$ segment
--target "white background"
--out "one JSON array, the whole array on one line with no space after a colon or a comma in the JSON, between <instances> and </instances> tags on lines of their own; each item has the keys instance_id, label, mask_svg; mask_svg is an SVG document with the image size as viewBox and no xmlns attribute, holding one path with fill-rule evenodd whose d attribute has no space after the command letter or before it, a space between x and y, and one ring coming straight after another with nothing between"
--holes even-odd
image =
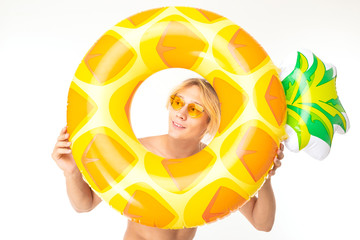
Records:
<instances>
[{"instance_id":1,"label":"white background","mask_svg":"<svg viewBox=\"0 0 360 240\"><path fill-rule=\"evenodd\" d=\"M360 204L359 181L360 166L359 161L359 111L360 1L354 0L253 1L229 0L163 1L151 0L112 1L72 0L55 1L35 0L0 0L0 116L1 129L0 156L0 221L0 239L121 239L126 229L126 218L103 203L90 213L78 214L72 208L67 198L63 175L50 157L59 132L66 123L66 109L68 88L79 63L93 43L107 30L122 19L147 9L171 5L193 6L212 11L224 16L241 26L262 45L277 65L292 51L301 48L310 49L322 59L335 65L338 71L337 91L352 123L350 131L345 135L335 135L330 155L322 162L312 159L304 153L293 153L286 151L282 166L273 178L273 186L277 201L276 221L270 234L256 231L239 212L233 214L215 223L199 227L195 239L225 239L229 240L242 239L360 239L359 228ZM146 128L150 128L161 131L156 124L161 115L154 106L144 121L135 113L144 111L132 109L133 125L139 126L139 134L147 135ZM142 85L134 98L142 98ZM158 103L154 101L153 105L163 107L164 98Z\"/></svg>"}]
</instances>

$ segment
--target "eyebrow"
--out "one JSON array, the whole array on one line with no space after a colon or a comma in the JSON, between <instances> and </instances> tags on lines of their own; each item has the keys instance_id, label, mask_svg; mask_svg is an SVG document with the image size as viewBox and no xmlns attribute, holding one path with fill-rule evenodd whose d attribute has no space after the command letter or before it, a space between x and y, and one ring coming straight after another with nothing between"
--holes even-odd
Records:
<instances>
[{"instance_id":1,"label":"eyebrow","mask_svg":"<svg viewBox=\"0 0 360 240\"><path fill-rule=\"evenodd\" d=\"M192 101L195 103L199 104L200 106L204 106L203 105L196 101ZM177 94L175 94L183 99L185 97L181 96L183 95Z\"/></svg>"}]
</instances>

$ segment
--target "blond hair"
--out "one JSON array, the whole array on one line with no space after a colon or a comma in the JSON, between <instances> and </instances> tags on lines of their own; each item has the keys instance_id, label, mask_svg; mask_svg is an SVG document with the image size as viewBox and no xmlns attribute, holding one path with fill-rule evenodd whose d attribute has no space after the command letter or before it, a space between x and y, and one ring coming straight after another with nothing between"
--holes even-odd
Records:
<instances>
[{"instance_id":1,"label":"blond hair","mask_svg":"<svg viewBox=\"0 0 360 240\"><path fill-rule=\"evenodd\" d=\"M177 86L170 92L166 105L167 109L170 105L170 96L176 94L185 89L192 86L198 86L200 90L200 94L201 100L205 109L205 111L209 117L208 122L207 128L202 136L202 139L208 133L206 140L211 140L215 136L218 129L220 125L221 113L220 103L216 92L212 85L204 79L200 78L189 78Z\"/></svg>"}]
</instances>

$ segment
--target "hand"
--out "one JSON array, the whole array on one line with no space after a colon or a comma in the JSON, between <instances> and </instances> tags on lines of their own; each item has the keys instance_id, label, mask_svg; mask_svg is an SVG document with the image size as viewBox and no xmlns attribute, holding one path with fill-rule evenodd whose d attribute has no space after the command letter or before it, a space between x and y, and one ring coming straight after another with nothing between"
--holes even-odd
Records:
<instances>
[{"instance_id":1,"label":"hand","mask_svg":"<svg viewBox=\"0 0 360 240\"><path fill-rule=\"evenodd\" d=\"M283 150L284 150L284 146L281 142L280 144L280 147L277 152L277 155L274 160L274 165L272 169L272 170L269 171L269 177L274 176L277 169L278 168L281 166L281 161L284 157Z\"/></svg>"},{"instance_id":2,"label":"hand","mask_svg":"<svg viewBox=\"0 0 360 240\"><path fill-rule=\"evenodd\" d=\"M67 126L65 126L61 131L54 148L52 155L52 157L58 166L58 167L64 171L64 173L72 173L75 171L79 171L77 167L74 159L72 155L70 147L71 143L71 142L68 141L69 135L67 132Z\"/></svg>"}]
</instances>

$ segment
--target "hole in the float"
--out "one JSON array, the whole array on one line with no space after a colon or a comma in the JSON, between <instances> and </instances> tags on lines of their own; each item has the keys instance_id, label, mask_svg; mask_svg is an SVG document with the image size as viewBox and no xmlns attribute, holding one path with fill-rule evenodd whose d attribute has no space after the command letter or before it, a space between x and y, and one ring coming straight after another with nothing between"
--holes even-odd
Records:
<instances>
[{"instance_id":1,"label":"hole in the float","mask_svg":"<svg viewBox=\"0 0 360 240\"><path fill-rule=\"evenodd\" d=\"M191 78L204 78L200 75L190 70L178 68L169 68L171 69L166 69L153 74L144 81L139 87L134 95L131 106L130 114L131 120L131 125L135 135L139 139L145 138L156 146L155 139L160 139L160 136L167 135L169 128L169 112L165 106L171 91L185 80ZM204 144L209 144L212 139L207 133L201 141ZM156 150L144 145L145 148L157 155L161 156L160 152L155 152Z\"/></svg>"}]
</instances>

